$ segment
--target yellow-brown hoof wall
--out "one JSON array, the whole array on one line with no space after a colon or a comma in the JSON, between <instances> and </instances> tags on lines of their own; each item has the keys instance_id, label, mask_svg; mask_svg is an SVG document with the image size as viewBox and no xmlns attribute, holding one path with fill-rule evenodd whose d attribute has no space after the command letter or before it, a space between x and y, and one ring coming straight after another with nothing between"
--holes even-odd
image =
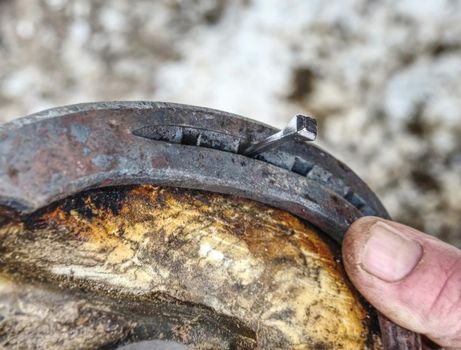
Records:
<instances>
[{"instance_id":1,"label":"yellow-brown hoof wall","mask_svg":"<svg viewBox=\"0 0 461 350\"><path fill-rule=\"evenodd\" d=\"M374 319L348 284L340 263L321 234L289 213L246 199L203 192L146 185L100 189L80 194L54 204L30 216L5 222L0 229L0 268L4 277L0 282L0 348L33 348L33 344L49 349L108 348L139 341L156 339L176 341L198 349L346 349L382 348Z\"/></svg>"}]
</instances>

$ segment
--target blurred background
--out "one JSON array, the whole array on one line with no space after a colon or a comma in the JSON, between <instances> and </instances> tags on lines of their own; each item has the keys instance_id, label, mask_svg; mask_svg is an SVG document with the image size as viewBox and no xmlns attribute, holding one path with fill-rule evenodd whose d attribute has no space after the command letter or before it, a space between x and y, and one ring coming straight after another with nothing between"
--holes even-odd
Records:
<instances>
[{"instance_id":1,"label":"blurred background","mask_svg":"<svg viewBox=\"0 0 461 350\"><path fill-rule=\"evenodd\" d=\"M119 0L107 1L85 0L0 0L0 121L6 121L44 109L66 104L105 100L159 100L206 106L240 114L280 127L295 113L312 113L320 123L318 144L349 165L375 190L395 219L433 234L461 247L461 0L410 0L390 1L362 0L340 1L308 0L249 0L141 1Z\"/></svg>"}]
</instances>

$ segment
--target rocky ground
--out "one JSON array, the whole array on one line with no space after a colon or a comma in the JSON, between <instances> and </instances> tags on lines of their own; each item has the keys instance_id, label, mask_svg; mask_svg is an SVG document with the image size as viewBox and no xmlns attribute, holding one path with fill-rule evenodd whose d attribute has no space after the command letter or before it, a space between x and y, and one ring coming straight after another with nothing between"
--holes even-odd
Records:
<instances>
[{"instance_id":1,"label":"rocky ground","mask_svg":"<svg viewBox=\"0 0 461 350\"><path fill-rule=\"evenodd\" d=\"M5 121L46 108L71 103L102 100L164 100L212 107L245 115L280 127L294 112L311 113L317 117L320 127L319 144L347 163L376 190L393 217L461 246L461 37L461 0L412 0L390 1L357 0L329 2L320 0L258 0L132 1L0 0L0 120Z\"/></svg>"}]
</instances>

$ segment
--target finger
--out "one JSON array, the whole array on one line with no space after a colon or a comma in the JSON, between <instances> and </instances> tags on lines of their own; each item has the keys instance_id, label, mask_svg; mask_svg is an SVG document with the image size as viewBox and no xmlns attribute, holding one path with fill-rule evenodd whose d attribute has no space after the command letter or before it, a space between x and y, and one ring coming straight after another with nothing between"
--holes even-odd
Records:
<instances>
[{"instance_id":1,"label":"finger","mask_svg":"<svg viewBox=\"0 0 461 350\"><path fill-rule=\"evenodd\" d=\"M461 251L435 238L404 225L372 217L365 217L354 223L347 232L343 244L343 257L346 270L350 278L362 295L381 312L396 323L413 331L424 334L437 343L446 347L461 347Z\"/></svg>"}]
</instances>

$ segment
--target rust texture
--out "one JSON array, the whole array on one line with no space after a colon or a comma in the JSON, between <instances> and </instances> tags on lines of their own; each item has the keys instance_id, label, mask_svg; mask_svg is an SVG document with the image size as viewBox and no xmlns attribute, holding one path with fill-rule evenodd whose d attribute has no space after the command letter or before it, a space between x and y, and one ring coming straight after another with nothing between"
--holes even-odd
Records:
<instances>
[{"instance_id":1,"label":"rust texture","mask_svg":"<svg viewBox=\"0 0 461 350\"><path fill-rule=\"evenodd\" d=\"M0 270L7 280L0 280L0 346L8 349L33 348L30 338L49 349L80 348L103 348L152 339L167 339L190 345L197 349L380 349L381 344L375 315L371 314L348 284L340 264L319 232L288 213L247 199L198 191L145 185L99 189L73 196L23 218L4 223L0 230Z\"/></svg>"},{"instance_id":2,"label":"rust texture","mask_svg":"<svg viewBox=\"0 0 461 350\"><path fill-rule=\"evenodd\" d=\"M314 145L292 140L253 158L240 154L239 150L250 144L260 142L278 131L254 121L220 111L200 107L152 102L104 102L60 107L32 115L0 126L0 204L24 212L32 212L55 201L90 188L147 183L237 195L286 210L312 223L339 242L350 224L363 215L379 215L387 217L385 209L370 189L345 165Z\"/></svg>"}]
</instances>

